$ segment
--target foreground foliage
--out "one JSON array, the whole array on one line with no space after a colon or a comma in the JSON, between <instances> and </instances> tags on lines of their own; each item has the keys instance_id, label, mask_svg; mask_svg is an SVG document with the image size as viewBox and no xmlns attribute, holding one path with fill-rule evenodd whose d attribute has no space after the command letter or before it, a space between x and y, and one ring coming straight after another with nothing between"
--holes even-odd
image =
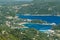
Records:
<instances>
[{"instance_id":1,"label":"foreground foliage","mask_svg":"<svg viewBox=\"0 0 60 40\"><path fill-rule=\"evenodd\" d=\"M47 36L47 34L43 33L32 28L30 30L30 28L23 30L25 29L10 29L9 27L5 27L5 30L4 28L0 28L0 40L49 40ZM9 30L8 31L8 29L9 29Z\"/></svg>"}]
</instances>

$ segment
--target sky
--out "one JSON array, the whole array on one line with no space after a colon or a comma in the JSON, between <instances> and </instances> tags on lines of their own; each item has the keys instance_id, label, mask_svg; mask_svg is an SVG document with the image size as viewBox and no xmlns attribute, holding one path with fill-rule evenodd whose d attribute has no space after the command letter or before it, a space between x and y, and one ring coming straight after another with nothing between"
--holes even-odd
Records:
<instances>
[{"instance_id":1,"label":"sky","mask_svg":"<svg viewBox=\"0 0 60 40\"><path fill-rule=\"evenodd\" d=\"M33 1L31 0L0 0L1 1Z\"/></svg>"},{"instance_id":2,"label":"sky","mask_svg":"<svg viewBox=\"0 0 60 40\"><path fill-rule=\"evenodd\" d=\"M15 0L18 1L33 1L31 0Z\"/></svg>"}]
</instances>

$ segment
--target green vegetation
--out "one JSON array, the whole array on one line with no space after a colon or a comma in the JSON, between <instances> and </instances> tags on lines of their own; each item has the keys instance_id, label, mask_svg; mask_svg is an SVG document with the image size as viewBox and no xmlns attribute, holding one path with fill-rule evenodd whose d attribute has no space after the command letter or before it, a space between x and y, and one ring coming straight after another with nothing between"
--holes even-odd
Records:
<instances>
[{"instance_id":1,"label":"green vegetation","mask_svg":"<svg viewBox=\"0 0 60 40\"><path fill-rule=\"evenodd\" d=\"M59 25L53 26L53 30L60 30L60 23Z\"/></svg>"},{"instance_id":2,"label":"green vegetation","mask_svg":"<svg viewBox=\"0 0 60 40\"><path fill-rule=\"evenodd\" d=\"M38 40L50 40L47 38L47 34L41 32L31 28L32 29L29 28L25 30L17 29L10 29L10 27L5 26L7 25L2 26L4 25L0 26L0 40L35 40L33 39Z\"/></svg>"},{"instance_id":3,"label":"green vegetation","mask_svg":"<svg viewBox=\"0 0 60 40\"><path fill-rule=\"evenodd\" d=\"M26 2L22 3L23 2L16 2L18 3L14 2L16 3L15 5L13 1L11 4L1 4L0 7L0 40L53 40L54 37L54 39L57 38L59 39L60 37L55 36L51 37L47 37L47 34L45 33L43 33L35 29L31 28L32 29L29 28L25 30L17 29L11 29L11 27L18 27L19 26L20 27L22 25L16 25L19 23L24 21L24 19L15 18L16 16L16 14L26 14L37 15L38 14L39 15L44 14L48 14L52 15L52 14L57 15L58 14L59 16L60 12L60 3L58 2L47 2L41 3L39 1L35 1L31 2L27 3L29 2L24 3ZM39 20L32 20L31 23L45 23L45 21ZM53 26L53 28L51 29L56 30L60 30L60 25L56 25L58 26ZM38 4L38 5L37 6L37 4ZM55 13L56 13L57 14L55 14ZM11 17L12 17L12 18L11 19Z\"/></svg>"},{"instance_id":4,"label":"green vegetation","mask_svg":"<svg viewBox=\"0 0 60 40\"><path fill-rule=\"evenodd\" d=\"M46 14L53 15L58 15L60 13L59 9L60 11L60 4L59 6L60 2L41 2L36 0L35 2L35 0L30 4L27 5L29 6L24 6L21 8L19 13L26 14L31 14L31 15L35 14L35 15L39 14L39 15L43 14L48 15Z\"/></svg>"},{"instance_id":5,"label":"green vegetation","mask_svg":"<svg viewBox=\"0 0 60 40\"><path fill-rule=\"evenodd\" d=\"M32 20L31 23L46 23L46 21L38 20Z\"/></svg>"}]
</instances>

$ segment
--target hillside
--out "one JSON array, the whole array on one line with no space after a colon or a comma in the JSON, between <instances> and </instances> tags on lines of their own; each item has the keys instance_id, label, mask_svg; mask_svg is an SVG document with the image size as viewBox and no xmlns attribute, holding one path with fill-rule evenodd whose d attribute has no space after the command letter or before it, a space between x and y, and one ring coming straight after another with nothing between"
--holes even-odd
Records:
<instances>
[{"instance_id":1,"label":"hillside","mask_svg":"<svg viewBox=\"0 0 60 40\"><path fill-rule=\"evenodd\" d=\"M27 29L25 29L23 27L26 27L21 25L21 23L23 23L23 22L28 22L28 21L26 21L27 19L22 19L22 18L19 18L16 16L16 14L30 14L30 15L53 15L54 16L54 15L60 15L60 2L41 2L41 1L37 1L37 0L36 1L32 1L32 2L21 2L20 0L19 2L10 2L8 3L7 0L6 0L6 2L3 2L4 0L0 1L0 3L1 5L0 5L0 40L53 40L53 39L55 40L57 39L60 40L60 36L58 37L58 36L56 36L56 34L53 34L51 33L51 34L48 33L48 34L47 33L41 32L40 31L32 28L27 28ZM47 23L45 21L42 21L42 20L33 20L33 21L31 21L31 23ZM53 28L52 29L55 31L55 30L57 30L57 29L60 30L60 25L57 25L57 26L53 26ZM16 29L14 29L15 27ZM48 0L47 1L48 1ZM30 21L29 21L30 22ZM13 29L12 28L13 28Z\"/></svg>"}]
</instances>

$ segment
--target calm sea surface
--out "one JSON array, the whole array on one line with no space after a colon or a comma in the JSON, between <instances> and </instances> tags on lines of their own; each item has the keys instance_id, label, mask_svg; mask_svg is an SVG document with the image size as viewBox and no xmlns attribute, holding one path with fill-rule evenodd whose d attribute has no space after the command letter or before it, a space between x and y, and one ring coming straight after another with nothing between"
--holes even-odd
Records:
<instances>
[{"instance_id":1,"label":"calm sea surface","mask_svg":"<svg viewBox=\"0 0 60 40\"><path fill-rule=\"evenodd\" d=\"M60 16L37 16L25 15L18 15L19 18L26 19L32 19L30 20L35 19L46 21L49 23L53 23L60 24ZM34 28L38 30L48 30L52 28L52 26L50 25L43 25L37 24L30 23L26 24L23 24L26 26L30 28Z\"/></svg>"}]
</instances>

